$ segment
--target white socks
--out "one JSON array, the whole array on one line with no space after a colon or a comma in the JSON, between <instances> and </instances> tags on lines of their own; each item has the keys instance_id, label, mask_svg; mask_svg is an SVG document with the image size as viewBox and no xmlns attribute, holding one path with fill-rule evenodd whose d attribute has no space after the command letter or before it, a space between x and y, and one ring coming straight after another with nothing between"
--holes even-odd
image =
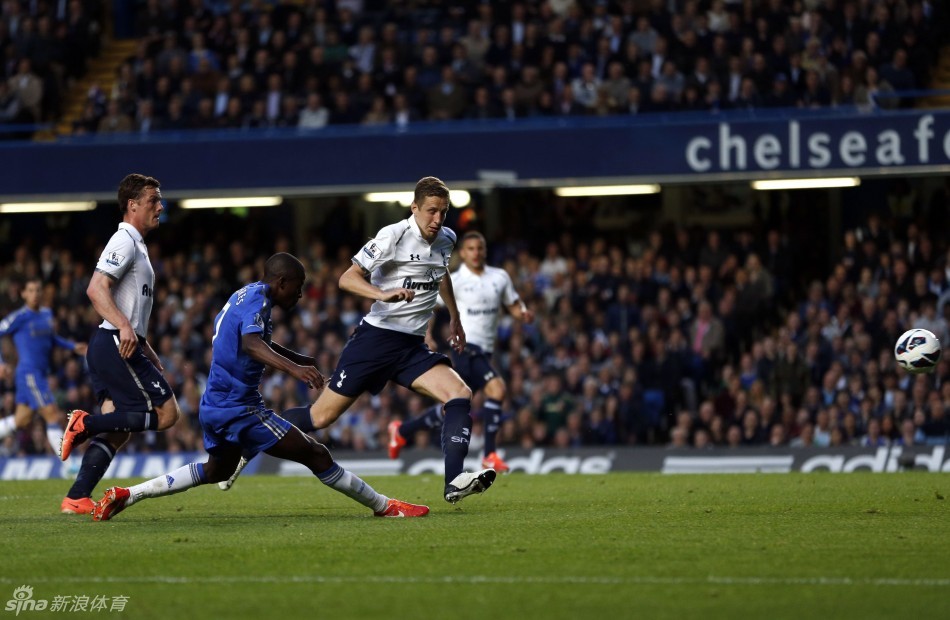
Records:
<instances>
[{"instance_id":1,"label":"white socks","mask_svg":"<svg viewBox=\"0 0 950 620\"><path fill-rule=\"evenodd\" d=\"M15 417L12 415L0 419L0 440L8 436L14 432L15 428Z\"/></svg>"},{"instance_id":2,"label":"white socks","mask_svg":"<svg viewBox=\"0 0 950 620\"><path fill-rule=\"evenodd\" d=\"M191 463L178 469L143 483L129 487L130 497L126 505L130 505L142 499L163 496L178 493L207 482L204 473L203 463Z\"/></svg>"},{"instance_id":3,"label":"white socks","mask_svg":"<svg viewBox=\"0 0 950 620\"><path fill-rule=\"evenodd\" d=\"M61 445L64 434L63 429L57 424L47 422L46 433L48 441L54 453L58 456L60 455Z\"/></svg>"},{"instance_id":4,"label":"white socks","mask_svg":"<svg viewBox=\"0 0 950 620\"><path fill-rule=\"evenodd\" d=\"M318 478L326 485L342 493L376 512L381 512L387 508L388 498L375 491L372 487L355 475L334 463L329 470L318 474Z\"/></svg>"}]
</instances>

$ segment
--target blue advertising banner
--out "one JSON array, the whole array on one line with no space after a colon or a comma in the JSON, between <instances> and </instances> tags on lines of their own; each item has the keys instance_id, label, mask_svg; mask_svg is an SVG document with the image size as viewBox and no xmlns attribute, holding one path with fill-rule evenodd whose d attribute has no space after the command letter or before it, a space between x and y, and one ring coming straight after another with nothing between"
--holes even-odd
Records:
<instances>
[{"instance_id":1,"label":"blue advertising banner","mask_svg":"<svg viewBox=\"0 0 950 620\"><path fill-rule=\"evenodd\" d=\"M499 451L515 474L606 474L619 471L661 472L666 474L741 473L811 473L815 472L848 473L857 472L892 473L911 470L950 473L950 454L944 445L926 446L862 448L856 447L826 448L766 448L691 450L677 450L659 447L639 448L620 447L584 448L569 450L547 449L504 449ZM360 452L334 451L334 459L342 466L360 476L411 475L443 475L444 461L441 452L434 450L405 450L399 459L391 460L384 452ZM153 478L195 461L204 462L208 457L203 453L156 453L143 455L118 455L104 478ZM63 464L56 457L0 457L0 481L75 477L79 462L75 459ZM250 462L241 475L267 474L283 476L312 476L312 472L301 464L261 455ZM480 469L479 455L470 455L465 464L469 471Z\"/></svg>"},{"instance_id":2,"label":"blue advertising banner","mask_svg":"<svg viewBox=\"0 0 950 620\"><path fill-rule=\"evenodd\" d=\"M302 194L335 188L361 188L371 186L409 186L421 176L435 174L457 187L476 184L486 171L503 171L519 185L581 183L586 179L614 179L686 182L717 178L758 178L770 176L816 176L832 171L862 175L891 171L938 172L950 165L950 111L863 112L851 111L782 111L722 114L647 115L631 117L530 119L513 123L505 121L422 123L403 130L393 127L329 127L319 130L270 130L121 135L71 139L53 143L0 143L0 197L31 195L70 195L112 199L117 181L130 171L145 172L161 179L169 197L183 197L192 192L271 190Z\"/></svg>"}]
</instances>

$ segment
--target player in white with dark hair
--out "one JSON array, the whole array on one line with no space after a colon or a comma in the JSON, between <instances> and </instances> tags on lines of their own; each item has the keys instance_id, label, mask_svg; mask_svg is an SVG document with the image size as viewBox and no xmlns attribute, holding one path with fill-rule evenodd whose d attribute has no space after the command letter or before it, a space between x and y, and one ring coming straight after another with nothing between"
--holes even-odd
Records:
<instances>
[{"instance_id":1,"label":"player in white with dark hair","mask_svg":"<svg viewBox=\"0 0 950 620\"><path fill-rule=\"evenodd\" d=\"M501 308L505 307L517 319L530 323L535 317L520 298L507 271L486 265L487 248L484 236L478 232L468 232L463 236L460 246L461 266L450 275L462 323L468 341L465 351L452 353L454 368L473 391L484 389L486 399L481 414L485 429L484 457L481 466L505 473L509 468L496 452L496 438L502 415L502 405L506 396L506 384L500 374L492 365L491 358L497 337L497 329ZM442 421L441 405L436 405L421 415L402 423L394 421L389 424L389 457L398 458L401 448L420 430L438 427Z\"/></svg>"},{"instance_id":2,"label":"player in white with dark hair","mask_svg":"<svg viewBox=\"0 0 950 620\"><path fill-rule=\"evenodd\" d=\"M146 338L153 298L154 274L144 240L146 234L159 226L159 217L163 210L160 185L156 179L139 174L130 174L123 179L118 188L118 204L123 220L101 254L86 292L95 309L104 320L93 334L88 345L87 360L92 384L104 415L93 415L81 410L71 412L64 434L61 457L65 461L75 446L91 438L91 444L85 452L78 477L62 503L62 513L90 513L94 505L90 496L120 447L129 440L129 433L171 428L181 415L175 396L163 375L161 362Z\"/></svg>"},{"instance_id":3,"label":"player in white with dark hair","mask_svg":"<svg viewBox=\"0 0 950 620\"><path fill-rule=\"evenodd\" d=\"M450 316L451 347L459 352L464 351L466 339L448 272L449 259L456 244L456 234L443 226L449 206L449 190L441 180L427 176L417 183L409 219L384 227L353 256L353 265L339 278L342 290L376 301L347 343L325 390L310 409L315 428L327 427L340 417L363 392L379 393L390 379L421 394L431 397L444 404L442 444L445 461L444 500L454 503L471 494L484 492L494 481L496 474L491 468L472 473L463 472L463 464L468 452L472 420L470 414L472 391L452 368L447 357L429 349L424 340L438 295L442 297Z\"/></svg>"}]
</instances>

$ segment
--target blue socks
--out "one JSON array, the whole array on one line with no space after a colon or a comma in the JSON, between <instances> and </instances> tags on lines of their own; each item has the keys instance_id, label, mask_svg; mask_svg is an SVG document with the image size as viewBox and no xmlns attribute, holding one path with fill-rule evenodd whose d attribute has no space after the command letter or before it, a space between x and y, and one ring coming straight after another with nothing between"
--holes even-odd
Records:
<instances>
[{"instance_id":1,"label":"blue socks","mask_svg":"<svg viewBox=\"0 0 950 620\"><path fill-rule=\"evenodd\" d=\"M142 432L148 430L158 430L158 415L154 412L117 412L100 415L90 415L84 419L83 424L86 432L92 435L113 432Z\"/></svg>"},{"instance_id":2,"label":"blue socks","mask_svg":"<svg viewBox=\"0 0 950 620\"><path fill-rule=\"evenodd\" d=\"M484 433L485 437L484 454L487 456L496 451L496 436L499 430L502 414L500 401L492 399L486 399L484 406L482 417L485 429Z\"/></svg>"},{"instance_id":3,"label":"blue socks","mask_svg":"<svg viewBox=\"0 0 950 620\"><path fill-rule=\"evenodd\" d=\"M419 431L429 429L438 428L442 423L442 405L436 405L426 410L423 414L402 423L399 429L400 436L408 440L412 440Z\"/></svg>"},{"instance_id":4,"label":"blue socks","mask_svg":"<svg viewBox=\"0 0 950 620\"><path fill-rule=\"evenodd\" d=\"M289 409L279 415L305 433L316 431L310 415L310 406L302 406Z\"/></svg>"},{"instance_id":5,"label":"blue socks","mask_svg":"<svg viewBox=\"0 0 950 620\"><path fill-rule=\"evenodd\" d=\"M106 440L97 437L91 440L85 452L77 478L67 494L69 499L78 499L90 497L94 489L104 475L115 455L113 448Z\"/></svg>"},{"instance_id":6,"label":"blue socks","mask_svg":"<svg viewBox=\"0 0 950 620\"><path fill-rule=\"evenodd\" d=\"M472 419L470 415L471 401L462 397L448 401L444 406L445 413L442 431L442 446L445 462L445 483L448 484L463 471L464 463L469 447L471 435Z\"/></svg>"}]
</instances>

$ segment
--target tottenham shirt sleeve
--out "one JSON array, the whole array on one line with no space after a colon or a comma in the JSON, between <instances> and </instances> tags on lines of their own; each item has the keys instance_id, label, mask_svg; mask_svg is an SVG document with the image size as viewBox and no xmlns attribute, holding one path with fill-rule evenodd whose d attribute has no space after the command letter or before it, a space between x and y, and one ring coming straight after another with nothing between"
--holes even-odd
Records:
<instances>
[{"instance_id":1,"label":"tottenham shirt sleeve","mask_svg":"<svg viewBox=\"0 0 950 620\"><path fill-rule=\"evenodd\" d=\"M353 258L353 262L359 265L370 274L377 268L392 258L393 254L394 239L391 231L387 227L379 231L376 237L368 241L356 254Z\"/></svg>"},{"instance_id":2,"label":"tottenham shirt sleeve","mask_svg":"<svg viewBox=\"0 0 950 620\"><path fill-rule=\"evenodd\" d=\"M125 230L119 229L110 239L96 265L96 269L114 280L119 280L130 268L134 261L135 255L135 241Z\"/></svg>"},{"instance_id":3,"label":"tottenham shirt sleeve","mask_svg":"<svg viewBox=\"0 0 950 620\"><path fill-rule=\"evenodd\" d=\"M514 287L509 274L505 270L500 270L504 277L504 285L502 295L502 299L503 303L506 307L511 305L518 301L520 297Z\"/></svg>"}]
</instances>

